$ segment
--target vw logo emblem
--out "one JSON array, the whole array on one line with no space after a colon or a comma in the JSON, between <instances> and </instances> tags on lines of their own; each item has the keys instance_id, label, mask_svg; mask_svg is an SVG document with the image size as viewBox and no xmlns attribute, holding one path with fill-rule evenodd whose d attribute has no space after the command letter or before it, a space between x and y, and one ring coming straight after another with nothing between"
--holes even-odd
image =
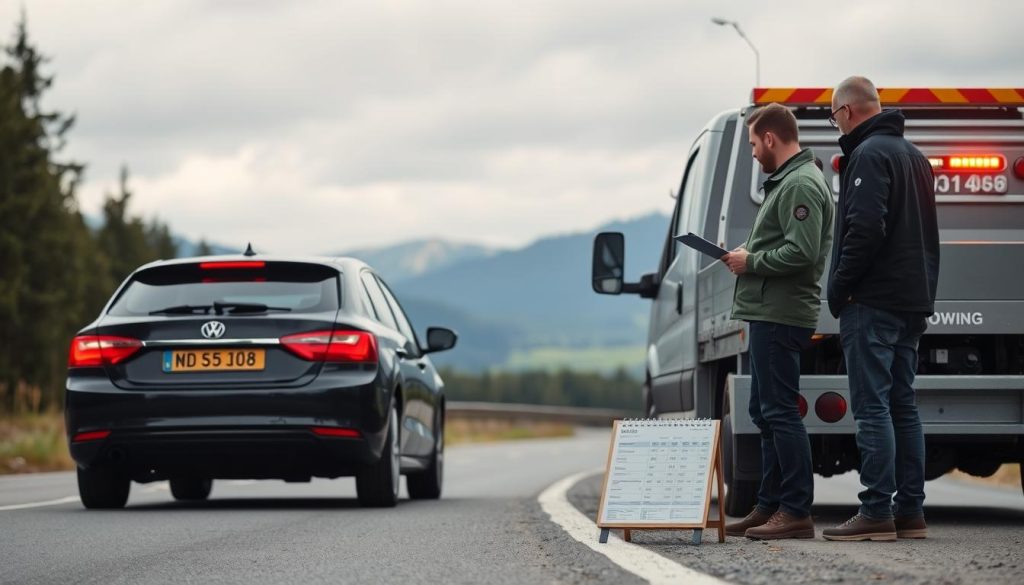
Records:
<instances>
[{"instance_id":1,"label":"vw logo emblem","mask_svg":"<svg viewBox=\"0 0 1024 585\"><path fill-rule=\"evenodd\" d=\"M224 335L226 328L222 322L216 321L210 321L203 324L201 328L201 332L204 338L211 339L219 339Z\"/></svg>"}]
</instances>

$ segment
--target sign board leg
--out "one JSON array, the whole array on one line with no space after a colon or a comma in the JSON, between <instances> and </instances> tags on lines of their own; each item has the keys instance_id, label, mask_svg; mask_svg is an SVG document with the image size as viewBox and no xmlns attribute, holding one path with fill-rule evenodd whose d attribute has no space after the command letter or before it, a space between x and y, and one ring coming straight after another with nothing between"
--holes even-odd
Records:
<instances>
[{"instance_id":1,"label":"sign board leg","mask_svg":"<svg viewBox=\"0 0 1024 585\"><path fill-rule=\"evenodd\" d=\"M631 530L629 529L624 529L623 534L623 540L627 542L631 542Z\"/></svg>"},{"instance_id":2,"label":"sign board leg","mask_svg":"<svg viewBox=\"0 0 1024 585\"><path fill-rule=\"evenodd\" d=\"M609 535L611 530L604 528L600 530L599 543L603 544L608 542Z\"/></svg>"},{"instance_id":3,"label":"sign board leg","mask_svg":"<svg viewBox=\"0 0 1024 585\"><path fill-rule=\"evenodd\" d=\"M718 528L718 537L719 543L724 543L726 535L725 530L724 495L724 481L722 457L721 442L720 436L715 449L716 453L715 458L715 474L717 478L718 506L719 517Z\"/></svg>"},{"instance_id":4,"label":"sign board leg","mask_svg":"<svg viewBox=\"0 0 1024 585\"><path fill-rule=\"evenodd\" d=\"M694 545L700 545L702 541L702 537L703 529L694 529L691 544Z\"/></svg>"}]
</instances>

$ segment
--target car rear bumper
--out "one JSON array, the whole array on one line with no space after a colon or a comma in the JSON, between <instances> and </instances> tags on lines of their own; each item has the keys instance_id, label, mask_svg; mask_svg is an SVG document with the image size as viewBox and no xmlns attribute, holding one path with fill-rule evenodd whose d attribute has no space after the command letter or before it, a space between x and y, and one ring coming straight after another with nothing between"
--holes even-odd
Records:
<instances>
[{"instance_id":1,"label":"car rear bumper","mask_svg":"<svg viewBox=\"0 0 1024 585\"><path fill-rule=\"evenodd\" d=\"M273 429L261 428L239 429L207 429L203 430L189 429L153 431L114 431L106 439L72 443L70 448L73 459L83 467L99 466L119 469L137 481L152 481L176 477L206 477L220 479L283 479L302 480L312 477L335 477L353 475L361 468L379 459L379 447L375 452L372 445L374 437L346 438L316 436L310 429Z\"/></svg>"},{"instance_id":2,"label":"car rear bumper","mask_svg":"<svg viewBox=\"0 0 1024 585\"><path fill-rule=\"evenodd\" d=\"M1024 435L1024 376L923 376L916 376L914 386L917 396L917 404L925 435L981 435L988 436L1011 435ZM807 400L809 410L803 420L809 435L855 434L856 429L852 411L848 408L846 414L838 422L829 423L818 417L815 406L819 398L828 393L839 394L850 405L850 394L847 377L840 375L803 375L800 380L801 395ZM759 430L748 415L751 377L744 375L731 375L728 382L731 386L730 397L730 412L734 413L733 426L734 434L759 434Z\"/></svg>"},{"instance_id":3,"label":"car rear bumper","mask_svg":"<svg viewBox=\"0 0 1024 585\"><path fill-rule=\"evenodd\" d=\"M183 476L248 479L330 477L350 475L379 459L384 444L391 394L375 376L365 374L340 382L338 377L298 388L270 389L123 390L98 376L69 377L66 395L66 422L72 458L82 467L102 466L119 468L140 482ZM326 428L355 430L356 436L322 436L313 430ZM96 440L74 441L75 434L92 431L110 431L108 436Z\"/></svg>"}]
</instances>

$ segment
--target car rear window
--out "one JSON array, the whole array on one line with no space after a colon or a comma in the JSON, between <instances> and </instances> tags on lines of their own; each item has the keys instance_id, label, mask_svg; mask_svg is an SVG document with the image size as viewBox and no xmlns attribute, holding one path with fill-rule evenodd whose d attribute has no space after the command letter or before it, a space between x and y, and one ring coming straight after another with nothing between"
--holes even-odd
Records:
<instances>
[{"instance_id":1,"label":"car rear window","mask_svg":"<svg viewBox=\"0 0 1024 585\"><path fill-rule=\"evenodd\" d=\"M315 313L338 310L340 303L339 274L337 270L322 265L291 262L257 262L250 265L244 263L237 267L215 263L173 265L152 268L137 273L116 298L109 311L113 316L132 316L147 315L172 308L189 306L198 307L218 305L265 305L276 310L285 309L290 313Z\"/></svg>"}]
</instances>

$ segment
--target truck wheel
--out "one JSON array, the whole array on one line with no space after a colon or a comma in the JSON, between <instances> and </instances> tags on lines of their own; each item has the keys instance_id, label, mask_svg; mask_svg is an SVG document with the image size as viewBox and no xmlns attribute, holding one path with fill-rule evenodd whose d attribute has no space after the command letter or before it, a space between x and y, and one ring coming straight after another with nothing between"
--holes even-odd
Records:
<instances>
[{"instance_id":1,"label":"truck wheel","mask_svg":"<svg viewBox=\"0 0 1024 585\"><path fill-rule=\"evenodd\" d=\"M397 504L400 478L400 463L399 420L397 407L392 407L387 426L387 435L380 459L374 464L358 473L356 477L357 496L361 507L393 507Z\"/></svg>"},{"instance_id":2,"label":"truck wheel","mask_svg":"<svg viewBox=\"0 0 1024 585\"><path fill-rule=\"evenodd\" d=\"M435 445L428 468L424 471L406 475L406 482L407 490L411 499L439 499L441 495L443 482L444 446L444 429L442 416L438 429Z\"/></svg>"},{"instance_id":3,"label":"truck wheel","mask_svg":"<svg viewBox=\"0 0 1024 585\"><path fill-rule=\"evenodd\" d=\"M743 517L750 513L756 505L759 486L759 482L755 480L743 480L736 478L733 471L735 463L741 455L732 432L733 427L729 396L727 390L722 393L723 398L722 411L722 440L723 462L726 490L724 510L727 515L735 517Z\"/></svg>"},{"instance_id":4,"label":"truck wheel","mask_svg":"<svg viewBox=\"0 0 1024 585\"><path fill-rule=\"evenodd\" d=\"M77 468L77 481L80 498L86 509L119 509L124 507L128 499L131 481L128 477L112 470L100 468L93 468L87 469Z\"/></svg>"},{"instance_id":5,"label":"truck wheel","mask_svg":"<svg viewBox=\"0 0 1024 585\"><path fill-rule=\"evenodd\" d=\"M169 481L171 493L175 500L184 501L199 501L206 500L209 496L212 490L212 480L201 478L176 478Z\"/></svg>"}]
</instances>

